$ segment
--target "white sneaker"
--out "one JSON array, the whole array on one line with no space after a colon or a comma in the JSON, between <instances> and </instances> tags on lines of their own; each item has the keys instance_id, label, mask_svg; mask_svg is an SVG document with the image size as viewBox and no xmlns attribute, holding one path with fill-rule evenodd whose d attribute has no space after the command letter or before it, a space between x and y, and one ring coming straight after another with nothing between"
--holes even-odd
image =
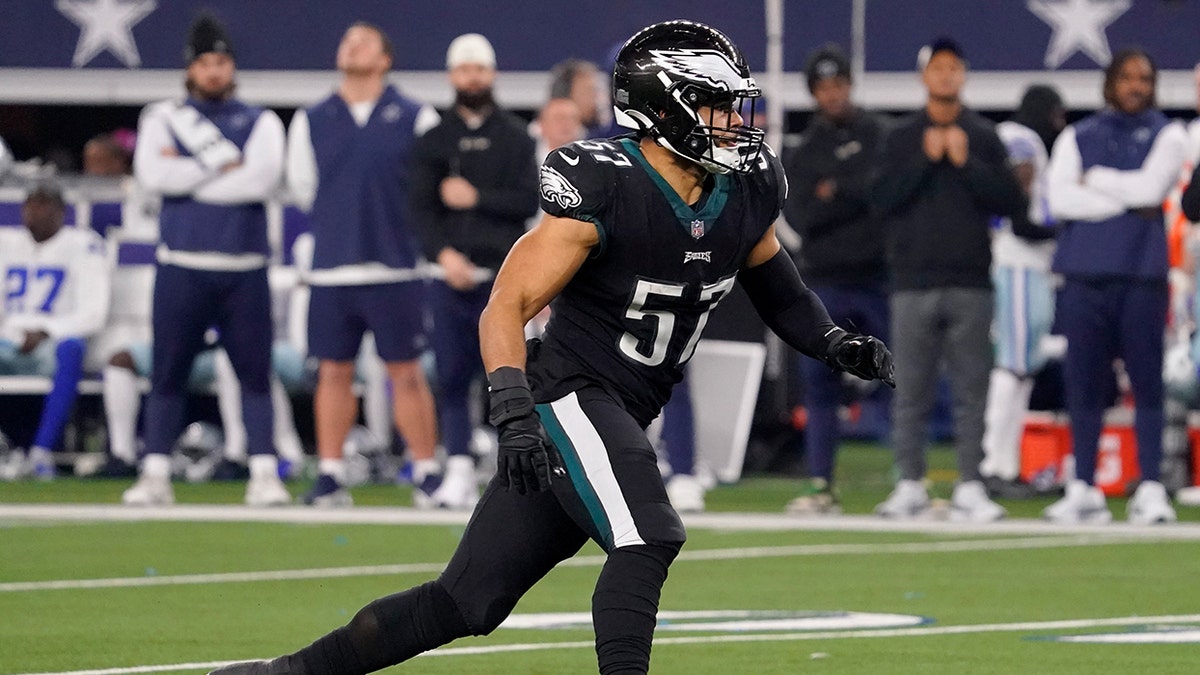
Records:
<instances>
[{"instance_id":1,"label":"white sneaker","mask_svg":"<svg viewBox=\"0 0 1200 675\"><path fill-rule=\"evenodd\" d=\"M1177 517L1164 487L1159 481L1143 481L1127 503L1127 519L1132 523L1145 525L1176 522Z\"/></svg>"},{"instance_id":2,"label":"white sneaker","mask_svg":"<svg viewBox=\"0 0 1200 675\"><path fill-rule=\"evenodd\" d=\"M678 513L702 513L705 509L705 488L695 476L688 474L676 474L671 477L666 485L667 494L671 504Z\"/></svg>"},{"instance_id":3,"label":"white sneaker","mask_svg":"<svg viewBox=\"0 0 1200 675\"><path fill-rule=\"evenodd\" d=\"M930 507L930 501L922 480L903 480L898 481L893 491L885 501L876 506L875 513L880 516L887 518L913 518L923 515Z\"/></svg>"},{"instance_id":4,"label":"white sneaker","mask_svg":"<svg viewBox=\"0 0 1200 675\"><path fill-rule=\"evenodd\" d=\"M17 448L0 454L0 481L14 481L22 479L27 475L28 465L26 459L26 455L23 449Z\"/></svg>"},{"instance_id":5,"label":"white sneaker","mask_svg":"<svg viewBox=\"0 0 1200 675\"><path fill-rule=\"evenodd\" d=\"M28 451L27 458L27 465L26 474L46 483L55 479L57 472L52 452L45 448L35 446Z\"/></svg>"},{"instance_id":6,"label":"white sneaker","mask_svg":"<svg viewBox=\"0 0 1200 675\"><path fill-rule=\"evenodd\" d=\"M479 498L479 491L475 476L474 461L469 457L450 457L447 462L442 482L432 494L432 500L437 508L466 511L474 508Z\"/></svg>"},{"instance_id":7,"label":"white sneaker","mask_svg":"<svg viewBox=\"0 0 1200 675\"><path fill-rule=\"evenodd\" d=\"M291 503L291 496L282 482L277 475L262 475L248 480L245 495L245 504L254 507L264 507L285 505Z\"/></svg>"},{"instance_id":8,"label":"white sneaker","mask_svg":"<svg viewBox=\"0 0 1200 675\"><path fill-rule=\"evenodd\" d=\"M965 481L956 485L951 498L949 516L952 521L981 523L998 521L1006 516L1006 509L990 499L982 481Z\"/></svg>"},{"instance_id":9,"label":"white sneaker","mask_svg":"<svg viewBox=\"0 0 1200 675\"><path fill-rule=\"evenodd\" d=\"M157 506L174 504L175 500L172 486L169 479L165 477L153 477L143 474L132 487L128 488L122 495L122 502L127 505L134 506Z\"/></svg>"},{"instance_id":10,"label":"white sneaker","mask_svg":"<svg viewBox=\"0 0 1200 675\"><path fill-rule=\"evenodd\" d=\"M1188 486L1177 491L1175 497L1178 504L1188 506L1200 506L1200 486Z\"/></svg>"},{"instance_id":11,"label":"white sneaker","mask_svg":"<svg viewBox=\"0 0 1200 675\"><path fill-rule=\"evenodd\" d=\"M1112 513L1108 510L1105 497L1099 488L1089 485L1082 480L1074 479L1067 483L1064 497L1044 509L1042 517L1053 522L1063 524L1093 523L1100 524L1112 521Z\"/></svg>"}]
</instances>

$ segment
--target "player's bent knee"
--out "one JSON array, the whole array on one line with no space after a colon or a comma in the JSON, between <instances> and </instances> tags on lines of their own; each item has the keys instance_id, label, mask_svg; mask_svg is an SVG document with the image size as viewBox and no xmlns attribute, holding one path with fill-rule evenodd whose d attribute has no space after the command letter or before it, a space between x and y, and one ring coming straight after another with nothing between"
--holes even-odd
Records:
<instances>
[{"instance_id":1,"label":"player's bent knee","mask_svg":"<svg viewBox=\"0 0 1200 675\"><path fill-rule=\"evenodd\" d=\"M631 508L631 513L638 524L637 531L638 536L634 541L649 542L680 548L686 542L686 530L679 515L665 498L663 501L646 501ZM630 545L630 541L623 540L615 542L617 547Z\"/></svg>"},{"instance_id":2,"label":"player's bent knee","mask_svg":"<svg viewBox=\"0 0 1200 675\"><path fill-rule=\"evenodd\" d=\"M467 588L456 585L443 585L463 618L471 634L476 636L489 635L508 617L520 597L520 593L497 588L493 593L477 587ZM439 579L439 584L444 584L443 580Z\"/></svg>"},{"instance_id":3,"label":"player's bent knee","mask_svg":"<svg viewBox=\"0 0 1200 675\"><path fill-rule=\"evenodd\" d=\"M666 542L658 541L654 542L620 547L612 551L645 556L661 564L664 568L670 566L678 555L684 542L680 540Z\"/></svg>"}]
</instances>

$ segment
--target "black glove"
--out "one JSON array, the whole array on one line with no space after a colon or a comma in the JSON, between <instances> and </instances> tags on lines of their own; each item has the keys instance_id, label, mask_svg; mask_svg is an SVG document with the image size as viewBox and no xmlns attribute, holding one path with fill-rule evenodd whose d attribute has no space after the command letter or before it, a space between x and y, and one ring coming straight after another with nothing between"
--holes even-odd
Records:
<instances>
[{"instance_id":1,"label":"black glove","mask_svg":"<svg viewBox=\"0 0 1200 675\"><path fill-rule=\"evenodd\" d=\"M875 337L841 331L840 336L833 339L827 350L826 363L836 371L843 371L865 380L879 379L890 387L895 388L893 356L884 343Z\"/></svg>"},{"instance_id":2,"label":"black glove","mask_svg":"<svg viewBox=\"0 0 1200 675\"><path fill-rule=\"evenodd\" d=\"M523 372L516 368L504 366L488 374L490 405L489 421L498 428L498 445L497 472L501 483L508 491L515 487L522 496L529 490L535 491L550 490L551 468L538 415L535 410L532 394Z\"/></svg>"}]
</instances>

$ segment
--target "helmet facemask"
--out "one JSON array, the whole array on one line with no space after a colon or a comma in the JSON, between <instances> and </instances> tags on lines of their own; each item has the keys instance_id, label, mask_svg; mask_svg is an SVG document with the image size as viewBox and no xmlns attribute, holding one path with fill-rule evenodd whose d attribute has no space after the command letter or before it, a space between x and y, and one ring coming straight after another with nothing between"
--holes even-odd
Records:
<instances>
[{"instance_id":1,"label":"helmet facemask","mask_svg":"<svg viewBox=\"0 0 1200 675\"><path fill-rule=\"evenodd\" d=\"M713 173L748 173L757 166L765 133L754 126L756 108L755 101L761 94L740 52L720 33L709 27L685 21L674 21L651 26L636 35L623 47L614 70L614 110L617 123L654 139L659 145Z\"/></svg>"},{"instance_id":2,"label":"helmet facemask","mask_svg":"<svg viewBox=\"0 0 1200 675\"><path fill-rule=\"evenodd\" d=\"M665 147L699 164L710 173L746 173L756 165L760 155L765 133L754 125L759 92L756 88L729 93L708 91L692 86L684 86L670 93L685 116L693 121L691 129L685 132L681 141L664 142ZM742 124L734 125L735 111Z\"/></svg>"}]
</instances>

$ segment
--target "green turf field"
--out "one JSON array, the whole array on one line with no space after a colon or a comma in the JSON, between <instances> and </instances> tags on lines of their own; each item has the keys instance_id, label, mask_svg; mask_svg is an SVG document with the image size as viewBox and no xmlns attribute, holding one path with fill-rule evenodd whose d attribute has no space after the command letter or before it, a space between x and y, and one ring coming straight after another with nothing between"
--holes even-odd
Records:
<instances>
[{"instance_id":1,"label":"green turf field","mask_svg":"<svg viewBox=\"0 0 1200 675\"><path fill-rule=\"evenodd\" d=\"M796 487L788 479L754 477L709 493L710 520L694 519L688 543L665 587L651 672L687 675L737 673L1195 673L1200 667L1200 527L1193 523L1136 534L1120 525L1084 532L1054 531L1019 519L1035 515L1048 500L1006 504L1015 518L1002 529L933 527L877 532L874 518L843 518L840 525L798 527L779 512ZM389 486L361 487L343 522L310 523L306 510L165 509L145 521L121 522L92 507L31 516L10 504L115 503L127 482L60 480L50 484L0 484L0 674L86 672L102 675L148 672L203 673L216 662L289 652L346 621L363 603L435 576L462 532L461 519L443 518L433 525L355 523L362 516L397 512L370 507L408 503L404 490ZM547 613L586 613L602 556L591 546L555 571L518 604L514 620L534 627L503 627L488 637L464 640L392 670L398 673L595 673L590 627L572 617L545 617ZM870 446L851 446L840 458L846 511L864 515L888 491L888 454ZM235 504L241 499L241 484L177 485L180 504ZM1100 636L1143 640L1164 635L1175 644L1103 644L1055 642L1050 636ZM949 453L941 449L932 455L937 494L949 495ZM1182 520L1200 520L1198 509L1180 510ZM1109 500L1119 521L1124 504ZM203 517L210 512L228 520L218 523Z\"/></svg>"}]
</instances>

